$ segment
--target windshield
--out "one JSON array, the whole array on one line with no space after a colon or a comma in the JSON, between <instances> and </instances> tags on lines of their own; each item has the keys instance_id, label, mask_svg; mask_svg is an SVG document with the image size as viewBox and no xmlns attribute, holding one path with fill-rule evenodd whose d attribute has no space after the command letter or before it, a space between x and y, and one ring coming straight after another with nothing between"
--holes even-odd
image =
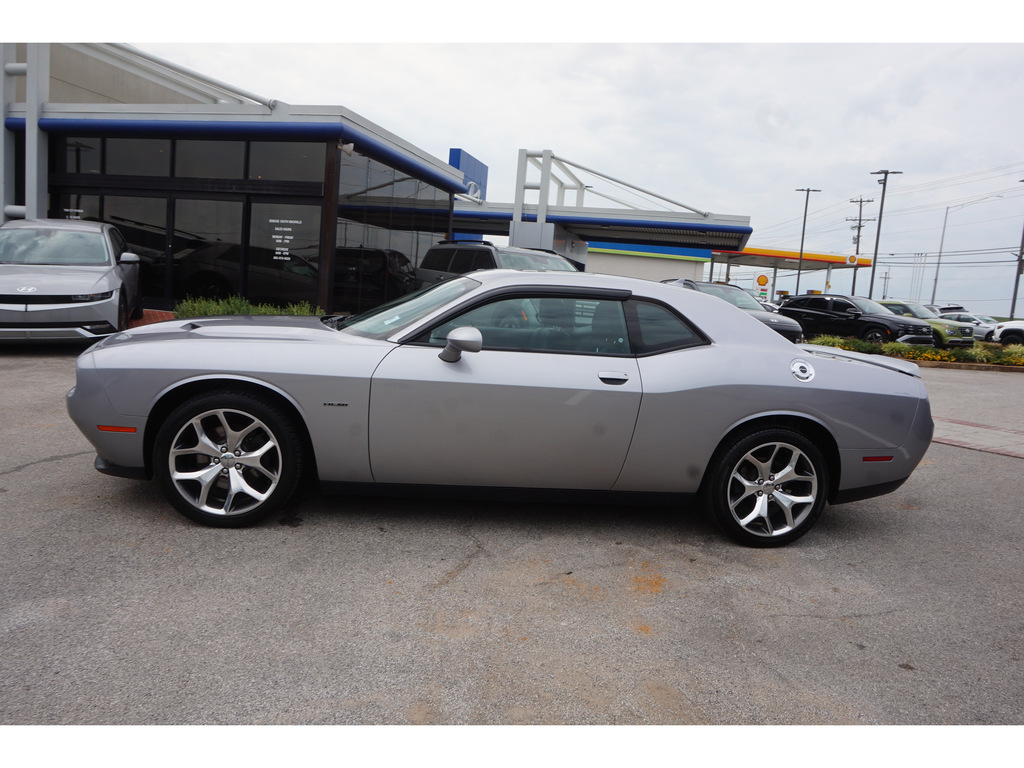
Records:
<instances>
[{"instance_id":1,"label":"windshield","mask_svg":"<svg viewBox=\"0 0 1024 768\"><path fill-rule=\"evenodd\" d=\"M505 268L523 270L572 271L578 271L570 262L558 256L541 252L520 252L500 251L499 255L501 266Z\"/></svg>"},{"instance_id":2,"label":"windshield","mask_svg":"<svg viewBox=\"0 0 1024 768\"><path fill-rule=\"evenodd\" d=\"M375 338L386 338L427 316L454 299L478 287L481 283L466 277L460 277L435 284L381 305L371 310L339 322L336 327L340 330L357 335Z\"/></svg>"},{"instance_id":3,"label":"windshield","mask_svg":"<svg viewBox=\"0 0 1024 768\"><path fill-rule=\"evenodd\" d=\"M723 299L740 308L746 310L764 311L764 307L756 301L741 289L732 286L724 285L711 284L709 285L701 285L699 289L702 292L708 293Z\"/></svg>"},{"instance_id":4,"label":"windshield","mask_svg":"<svg viewBox=\"0 0 1024 768\"><path fill-rule=\"evenodd\" d=\"M851 300L860 311L865 314L896 314L890 309L870 299L859 297L852 297Z\"/></svg>"},{"instance_id":5,"label":"windshield","mask_svg":"<svg viewBox=\"0 0 1024 768\"><path fill-rule=\"evenodd\" d=\"M101 233L67 231L41 228L37 229L18 228L5 230L0 229L0 264L44 265L55 266L96 266L107 265L111 262Z\"/></svg>"},{"instance_id":6,"label":"windshield","mask_svg":"<svg viewBox=\"0 0 1024 768\"><path fill-rule=\"evenodd\" d=\"M905 305L908 311L915 317L922 319L933 319L938 318L938 314L917 303L905 302Z\"/></svg>"}]
</instances>

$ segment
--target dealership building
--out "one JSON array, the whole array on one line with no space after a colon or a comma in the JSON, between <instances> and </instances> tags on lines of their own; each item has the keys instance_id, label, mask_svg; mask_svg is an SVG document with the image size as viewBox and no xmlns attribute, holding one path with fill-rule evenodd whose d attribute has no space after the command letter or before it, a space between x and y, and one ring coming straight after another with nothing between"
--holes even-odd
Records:
<instances>
[{"instance_id":1,"label":"dealership building","mask_svg":"<svg viewBox=\"0 0 1024 768\"><path fill-rule=\"evenodd\" d=\"M465 150L453 149L445 162L341 106L294 106L241 90L124 44L4 44L1 208L3 220L50 217L97 220L115 224L142 260L142 292L147 308L168 309L187 295L237 295L278 303L306 301L332 312L361 310L408 291L414 270L431 244L447 238L507 238L511 245L554 250L589 270L657 279L682 276L700 280L709 261L741 262L751 231L748 216L715 214L635 187L546 151L519 150L515 199L506 203L487 200L487 167ZM605 180L613 190L630 189L630 203L601 192L592 180Z\"/></svg>"}]
</instances>

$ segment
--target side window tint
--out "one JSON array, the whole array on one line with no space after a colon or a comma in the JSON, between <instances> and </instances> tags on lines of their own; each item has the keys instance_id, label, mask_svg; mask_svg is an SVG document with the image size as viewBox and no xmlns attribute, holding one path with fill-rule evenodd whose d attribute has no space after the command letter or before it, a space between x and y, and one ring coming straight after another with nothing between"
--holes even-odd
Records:
<instances>
[{"instance_id":1,"label":"side window tint","mask_svg":"<svg viewBox=\"0 0 1024 768\"><path fill-rule=\"evenodd\" d=\"M637 335L639 337L635 351L639 353L650 353L690 347L706 343L705 339L670 309L662 305L644 301L629 301L631 308L635 316Z\"/></svg>"},{"instance_id":2,"label":"side window tint","mask_svg":"<svg viewBox=\"0 0 1024 768\"><path fill-rule=\"evenodd\" d=\"M452 261L449 271L458 274L462 274L473 271L474 258L479 251L472 249L458 249Z\"/></svg>"},{"instance_id":3,"label":"side window tint","mask_svg":"<svg viewBox=\"0 0 1024 768\"><path fill-rule=\"evenodd\" d=\"M111 235L114 251L115 251L114 256L115 260L119 259L122 254L129 251L130 249L124 239L117 230L112 230Z\"/></svg>"},{"instance_id":4,"label":"side window tint","mask_svg":"<svg viewBox=\"0 0 1024 768\"><path fill-rule=\"evenodd\" d=\"M453 249L432 249L426 254L420 268L429 270L444 271L448 271L448 267L453 253Z\"/></svg>"},{"instance_id":5,"label":"side window tint","mask_svg":"<svg viewBox=\"0 0 1024 768\"><path fill-rule=\"evenodd\" d=\"M839 299L834 299L832 307L833 311L841 313L849 312L851 310L855 309L854 305L847 301Z\"/></svg>"},{"instance_id":6,"label":"side window tint","mask_svg":"<svg viewBox=\"0 0 1024 768\"><path fill-rule=\"evenodd\" d=\"M470 271L485 269L495 269L495 260L490 252L481 250L475 253Z\"/></svg>"},{"instance_id":7,"label":"side window tint","mask_svg":"<svg viewBox=\"0 0 1024 768\"><path fill-rule=\"evenodd\" d=\"M442 324L414 341L444 347L447 336L454 328L470 326L480 329L485 350L557 352L577 354L630 355L631 349L623 305L621 301L541 296L527 297L520 296L495 301L472 309Z\"/></svg>"},{"instance_id":8,"label":"side window tint","mask_svg":"<svg viewBox=\"0 0 1024 768\"><path fill-rule=\"evenodd\" d=\"M804 307L808 309L819 310L823 311L828 310L828 299L822 298L813 298L805 301Z\"/></svg>"}]
</instances>

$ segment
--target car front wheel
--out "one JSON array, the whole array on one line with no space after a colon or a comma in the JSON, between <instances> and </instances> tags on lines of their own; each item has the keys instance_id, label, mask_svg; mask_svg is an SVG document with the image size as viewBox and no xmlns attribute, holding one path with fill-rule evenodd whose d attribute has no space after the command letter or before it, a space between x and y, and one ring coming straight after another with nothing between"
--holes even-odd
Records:
<instances>
[{"instance_id":1,"label":"car front wheel","mask_svg":"<svg viewBox=\"0 0 1024 768\"><path fill-rule=\"evenodd\" d=\"M158 432L154 448L154 471L163 493L177 510L193 521L217 527L241 527L263 521L286 503L293 494L301 475L303 460L302 442L291 418L277 406L261 397L242 392L212 392L187 401L174 410Z\"/></svg>"},{"instance_id":2,"label":"car front wheel","mask_svg":"<svg viewBox=\"0 0 1024 768\"><path fill-rule=\"evenodd\" d=\"M884 343L889 339L886 333L882 328L876 327L870 327L862 335L863 340L870 343L880 344Z\"/></svg>"},{"instance_id":3,"label":"car front wheel","mask_svg":"<svg viewBox=\"0 0 1024 768\"><path fill-rule=\"evenodd\" d=\"M827 466L820 451L800 433L789 429L766 429L738 436L721 449L706 489L706 501L716 521L730 537L745 546L770 547L788 544L808 532L823 511L828 489Z\"/></svg>"}]
</instances>

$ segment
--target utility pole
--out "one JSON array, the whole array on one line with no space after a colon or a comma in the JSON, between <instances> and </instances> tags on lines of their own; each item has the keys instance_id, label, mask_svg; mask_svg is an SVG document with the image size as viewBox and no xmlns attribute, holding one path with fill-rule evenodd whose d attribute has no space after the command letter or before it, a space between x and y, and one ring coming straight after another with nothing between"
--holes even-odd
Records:
<instances>
[{"instance_id":1,"label":"utility pole","mask_svg":"<svg viewBox=\"0 0 1024 768\"><path fill-rule=\"evenodd\" d=\"M872 199L868 199L858 198L860 199L850 200L850 202L857 204L859 208L857 218L847 218L846 221L857 221L857 224L852 227L857 233L854 238L855 250L855 257L859 255L859 247L861 235L861 231L864 225L864 222L875 221L875 219L863 219L863 204L875 201ZM855 263L851 291L851 295L856 295L856 278L859 267Z\"/></svg>"},{"instance_id":2,"label":"utility pole","mask_svg":"<svg viewBox=\"0 0 1024 768\"><path fill-rule=\"evenodd\" d=\"M802 270L802 265L806 225L809 200L809 194L812 192L819 192L822 190L816 189L805 188L794 190L805 192L805 204L801 237L796 288L795 295L800 295L800 281Z\"/></svg>"},{"instance_id":3,"label":"utility pole","mask_svg":"<svg viewBox=\"0 0 1024 768\"><path fill-rule=\"evenodd\" d=\"M1011 305L1009 319L1014 319L1018 293L1018 288L1020 280L1020 276L1024 273L1024 229L1022 233L1021 245L1018 253L1017 266L1014 278L1014 285ZM1024 178L1019 182L1024 183Z\"/></svg>"},{"instance_id":4,"label":"utility pole","mask_svg":"<svg viewBox=\"0 0 1024 768\"><path fill-rule=\"evenodd\" d=\"M887 184L888 175L893 174L902 174L902 171L893 171L885 169L875 172L871 172L871 175L882 175L884 178L877 180L882 186L882 191L879 214L876 229L876 241L874 250L868 299L873 297L873 291L877 262L881 228Z\"/></svg>"}]
</instances>

